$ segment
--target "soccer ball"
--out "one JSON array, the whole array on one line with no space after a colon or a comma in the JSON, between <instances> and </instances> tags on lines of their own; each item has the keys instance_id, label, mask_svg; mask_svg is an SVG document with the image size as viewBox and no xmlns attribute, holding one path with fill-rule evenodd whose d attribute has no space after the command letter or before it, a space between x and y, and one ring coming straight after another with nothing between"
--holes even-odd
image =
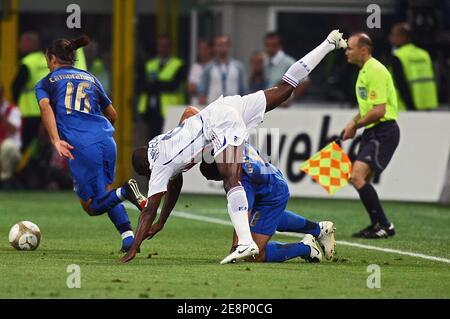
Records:
<instances>
[{"instance_id":1,"label":"soccer ball","mask_svg":"<svg viewBox=\"0 0 450 319\"><path fill-rule=\"evenodd\" d=\"M40 242L41 235L39 227L35 224L29 221L22 221L14 225L13 225L9 233L9 241L12 246L17 250L35 250L39 246Z\"/></svg>"}]
</instances>

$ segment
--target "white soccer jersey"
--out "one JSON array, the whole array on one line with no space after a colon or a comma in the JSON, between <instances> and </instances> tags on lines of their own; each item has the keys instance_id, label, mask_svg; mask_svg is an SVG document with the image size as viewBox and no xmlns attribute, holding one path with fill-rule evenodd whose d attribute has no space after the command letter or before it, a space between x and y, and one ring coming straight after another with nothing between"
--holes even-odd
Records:
<instances>
[{"instance_id":1,"label":"white soccer jersey","mask_svg":"<svg viewBox=\"0 0 450 319\"><path fill-rule=\"evenodd\" d=\"M262 122L266 105L265 95L262 90L252 94L241 97L241 96L220 97L196 115L187 119L184 123L174 129L151 140L148 145L148 159L152 173L149 182L148 197L158 193L166 191L169 180L188 170L201 160L202 150L210 144L213 148L213 153L215 157L229 145L238 146L242 144L247 136L247 131L255 127Z\"/></svg>"}]
</instances>

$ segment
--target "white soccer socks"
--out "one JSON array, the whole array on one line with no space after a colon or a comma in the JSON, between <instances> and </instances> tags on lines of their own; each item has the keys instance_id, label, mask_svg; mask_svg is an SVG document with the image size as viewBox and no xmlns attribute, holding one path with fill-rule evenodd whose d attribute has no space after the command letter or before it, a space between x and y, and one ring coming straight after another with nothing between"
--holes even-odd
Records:
<instances>
[{"instance_id":1,"label":"white soccer socks","mask_svg":"<svg viewBox=\"0 0 450 319\"><path fill-rule=\"evenodd\" d=\"M248 216L248 203L245 191L242 186L237 186L228 191L227 195L228 205L228 211L230 218L235 230L239 240L238 243L240 245L248 245L253 242L250 230Z\"/></svg>"},{"instance_id":2,"label":"white soccer socks","mask_svg":"<svg viewBox=\"0 0 450 319\"><path fill-rule=\"evenodd\" d=\"M346 48L346 42L342 38L342 34L337 30L333 30L323 42L305 56L292 65L283 76L282 80L286 82L295 88L303 79L307 77L310 72L316 67L327 54L335 49L342 48Z\"/></svg>"}]
</instances>

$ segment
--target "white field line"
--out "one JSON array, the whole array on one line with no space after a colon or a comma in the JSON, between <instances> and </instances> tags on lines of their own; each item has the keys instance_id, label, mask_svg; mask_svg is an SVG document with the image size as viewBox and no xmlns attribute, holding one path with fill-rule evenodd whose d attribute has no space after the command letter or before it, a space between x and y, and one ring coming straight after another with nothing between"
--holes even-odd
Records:
<instances>
[{"instance_id":1,"label":"white field line","mask_svg":"<svg viewBox=\"0 0 450 319\"><path fill-rule=\"evenodd\" d=\"M341 245L348 246L370 250L383 251L381 252L391 253L419 258L435 261L442 262L450 264L450 259L439 257L426 255L418 253L408 252L394 249L377 247L375 246L361 244L345 241L339 241L338 239L337 244ZM170 215L182 218L204 222L229 226L233 226L231 222L222 219L211 217L202 216L185 212L173 211ZM286 232L277 232L277 234L286 236L303 238L302 234ZM136 207L128 203L124 205L128 208L136 209Z\"/></svg>"}]
</instances>

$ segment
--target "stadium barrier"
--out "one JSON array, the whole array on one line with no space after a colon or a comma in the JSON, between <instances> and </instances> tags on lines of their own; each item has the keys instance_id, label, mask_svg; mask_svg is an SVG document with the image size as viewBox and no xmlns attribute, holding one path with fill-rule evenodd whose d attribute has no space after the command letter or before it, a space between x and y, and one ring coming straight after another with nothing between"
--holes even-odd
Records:
<instances>
[{"instance_id":1,"label":"stadium barrier","mask_svg":"<svg viewBox=\"0 0 450 319\"><path fill-rule=\"evenodd\" d=\"M400 144L390 164L381 176L376 177L374 183L381 198L388 200L430 202L450 202L450 112L404 112L399 115L398 123L401 131ZM283 173L288 181L291 196L323 198L329 196L323 188L299 170L299 165L336 137L348 121L356 114L357 110L293 108L289 109L278 109L267 114L265 120L256 133L251 135L253 144L259 148ZM185 174L183 191L188 193L223 194L221 183L205 181L198 168L195 167ZM178 107L170 109L165 126L165 132L177 126L183 108ZM355 139L343 142L342 147L351 158L356 154L360 139L357 135ZM334 195L335 198L356 199L358 194L351 186L347 186Z\"/></svg>"}]
</instances>

